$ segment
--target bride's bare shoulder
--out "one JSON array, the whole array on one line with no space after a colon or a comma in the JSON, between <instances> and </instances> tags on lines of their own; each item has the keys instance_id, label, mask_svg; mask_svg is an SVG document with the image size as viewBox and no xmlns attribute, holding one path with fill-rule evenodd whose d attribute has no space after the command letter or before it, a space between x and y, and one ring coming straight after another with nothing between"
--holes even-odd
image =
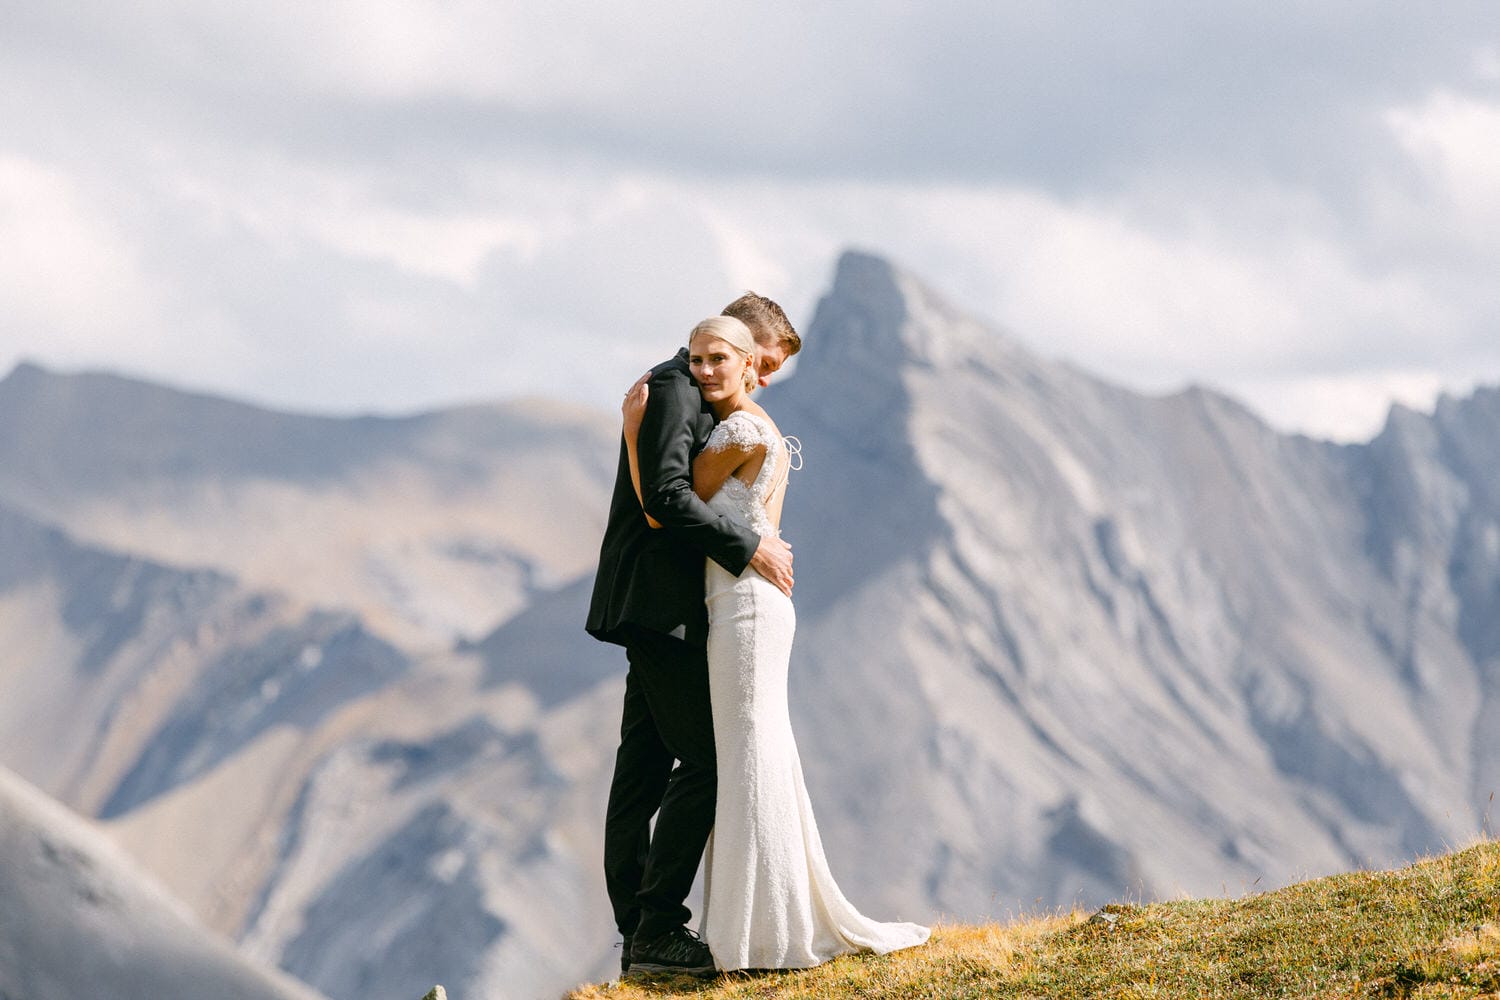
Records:
<instances>
[{"instance_id":1,"label":"bride's bare shoulder","mask_svg":"<svg viewBox=\"0 0 1500 1000\"><path fill-rule=\"evenodd\" d=\"M758 417L768 425L772 431L777 437L781 436L779 429L775 422L763 407L752 401L747 401L745 409Z\"/></svg>"}]
</instances>

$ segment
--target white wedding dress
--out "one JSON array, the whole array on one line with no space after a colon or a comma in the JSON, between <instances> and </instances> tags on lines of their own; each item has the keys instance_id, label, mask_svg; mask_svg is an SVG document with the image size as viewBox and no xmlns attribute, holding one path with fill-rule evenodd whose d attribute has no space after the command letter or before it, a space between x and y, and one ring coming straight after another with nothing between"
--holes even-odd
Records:
<instances>
[{"instance_id":1,"label":"white wedding dress","mask_svg":"<svg viewBox=\"0 0 1500 1000\"><path fill-rule=\"evenodd\" d=\"M709 621L708 656L718 778L715 827L707 850L702 936L720 969L809 968L845 953L863 950L884 953L926 942L930 929L913 923L880 923L863 916L844 897L831 874L818 833L790 723L787 680L796 616L790 599L752 569L737 578L709 559L705 575ZM778 535L766 506L787 475L789 458L786 444L762 417L738 410L716 426L705 449L765 444L767 457L751 486L732 475L709 501L709 507L747 523L764 537Z\"/></svg>"}]
</instances>

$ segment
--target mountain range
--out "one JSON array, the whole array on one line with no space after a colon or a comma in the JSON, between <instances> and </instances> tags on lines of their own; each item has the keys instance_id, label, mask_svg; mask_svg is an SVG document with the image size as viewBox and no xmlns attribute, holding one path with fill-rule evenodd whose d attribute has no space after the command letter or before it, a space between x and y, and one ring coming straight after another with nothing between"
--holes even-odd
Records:
<instances>
[{"instance_id":1,"label":"mountain range","mask_svg":"<svg viewBox=\"0 0 1500 1000\"><path fill-rule=\"evenodd\" d=\"M1362 866L1391 864L1470 839L1487 823L1500 763L1500 389L1441 400L1431 415L1396 407L1374 440L1350 446L1277 433L1235 401L1202 387L1153 398L1040 356L1011 335L956 310L919 280L883 259L848 252L810 323L795 372L759 397L784 432L800 437L806 464L792 476L782 531L796 549L798 630L791 682L794 725L830 863L852 901L878 918L978 920L1020 910L1244 890ZM106 374L60 374L24 363L0 383L0 757L1 763L85 818L251 960L279 967L335 1000L419 996L435 981L468 998L548 996L616 965L597 858L618 719L624 655L581 632L617 447L617 418L539 400L394 418L291 415Z\"/></svg>"}]
</instances>

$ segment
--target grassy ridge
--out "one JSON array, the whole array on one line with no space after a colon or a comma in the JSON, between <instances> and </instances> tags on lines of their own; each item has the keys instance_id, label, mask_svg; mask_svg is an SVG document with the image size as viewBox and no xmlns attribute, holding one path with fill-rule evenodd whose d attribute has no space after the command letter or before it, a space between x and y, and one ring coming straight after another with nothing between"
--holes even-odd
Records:
<instances>
[{"instance_id":1,"label":"grassy ridge","mask_svg":"<svg viewBox=\"0 0 1500 1000\"><path fill-rule=\"evenodd\" d=\"M704 1000L833 1000L839 998L962 1000L998 997L1074 999L1101 997L1152 1000L1283 998L1500 997L1500 844L1489 842L1391 872L1360 872L1324 878L1237 900L1206 900L1109 907L1095 920L1079 914L1003 926L940 926L927 946L885 956L848 956L806 972L731 974L707 981L676 979L585 987L569 995L569 1000L660 1000L666 996Z\"/></svg>"}]
</instances>

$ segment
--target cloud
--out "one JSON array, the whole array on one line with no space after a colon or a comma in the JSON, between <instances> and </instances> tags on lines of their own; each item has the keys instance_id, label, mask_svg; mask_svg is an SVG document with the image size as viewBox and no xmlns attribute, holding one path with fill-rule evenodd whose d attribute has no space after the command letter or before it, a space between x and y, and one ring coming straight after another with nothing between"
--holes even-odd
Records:
<instances>
[{"instance_id":1,"label":"cloud","mask_svg":"<svg viewBox=\"0 0 1500 1000\"><path fill-rule=\"evenodd\" d=\"M1393 107L1385 115L1386 122L1406 152L1419 166L1437 198L1447 205L1453 215L1470 223L1465 229L1472 239L1493 240L1496 226L1500 221L1500 98L1486 100L1440 88L1416 105Z\"/></svg>"},{"instance_id":2,"label":"cloud","mask_svg":"<svg viewBox=\"0 0 1500 1000\"><path fill-rule=\"evenodd\" d=\"M102 337L118 348L139 334L152 308L150 283L140 269L137 252L106 211L102 212L64 174L29 160L0 152L0 243L7 247L4 267L0 269L0 310L9 329L30 335L60 356L76 355Z\"/></svg>"},{"instance_id":3,"label":"cloud","mask_svg":"<svg viewBox=\"0 0 1500 1000\"><path fill-rule=\"evenodd\" d=\"M1364 370L1329 376L1290 376L1264 379L1250 378L1238 382L1233 389L1244 401L1273 424L1292 431L1315 426L1320 437L1346 441L1367 440L1384 423L1393 402L1418 410L1431 410L1444 388L1444 381L1437 373L1404 370L1386 372Z\"/></svg>"},{"instance_id":4,"label":"cloud","mask_svg":"<svg viewBox=\"0 0 1500 1000\"><path fill-rule=\"evenodd\" d=\"M1263 404L1280 425L1347 435L1375 428L1378 402L1500 376L1494 333L1500 294L1494 287L1500 43L1484 2L1460 2L1444 11L1232 1L1206 8L1133 0L1109 6L956 3L924 8L878 0L854 15L835 5L521 4L398 0L241 6L160 0L135 6L27 5L0 36L0 190L7 233L37 251L0 263L0 295L15 321L0 333L0 365L19 354L141 371L278 403L328 409L404 409L478 397L542 391L612 407L618 387L675 344L681 330L747 286L774 295L804 327L840 248L853 244L888 254L1037 349L1152 391L1203 381ZM1361 400L1334 413L1319 399Z\"/></svg>"},{"instance_id":5,"label":"cloud","mask_svg":"<svg viewBox=\"0 0 1500 1000\"><path fill-rule=\"evenodd\" d=\"M856 17L837 5L770 3L607 5L571 0L542 5L402 0L237 6L164 1L113 8L51 4L22 22L11 46L48 40L68 46L57 66L88 55L87 77L126 88L131 100L171 106L204 122L228 114L241 137L307 147L322 141L331 154L547 151L639 169L897 180L1015 181L1076 190L1161 168L1274 175L1335 190L1382 136L1374 111L1432 86L1471 83L1500 38L1480 30L1490 10L1482 0L1452 3L1439 18L1420 8L1228 2L1205 8L1148 0L1096 6L963 2L918 8L892 0L864 4Z\"/></svg>"}]
</instances>

